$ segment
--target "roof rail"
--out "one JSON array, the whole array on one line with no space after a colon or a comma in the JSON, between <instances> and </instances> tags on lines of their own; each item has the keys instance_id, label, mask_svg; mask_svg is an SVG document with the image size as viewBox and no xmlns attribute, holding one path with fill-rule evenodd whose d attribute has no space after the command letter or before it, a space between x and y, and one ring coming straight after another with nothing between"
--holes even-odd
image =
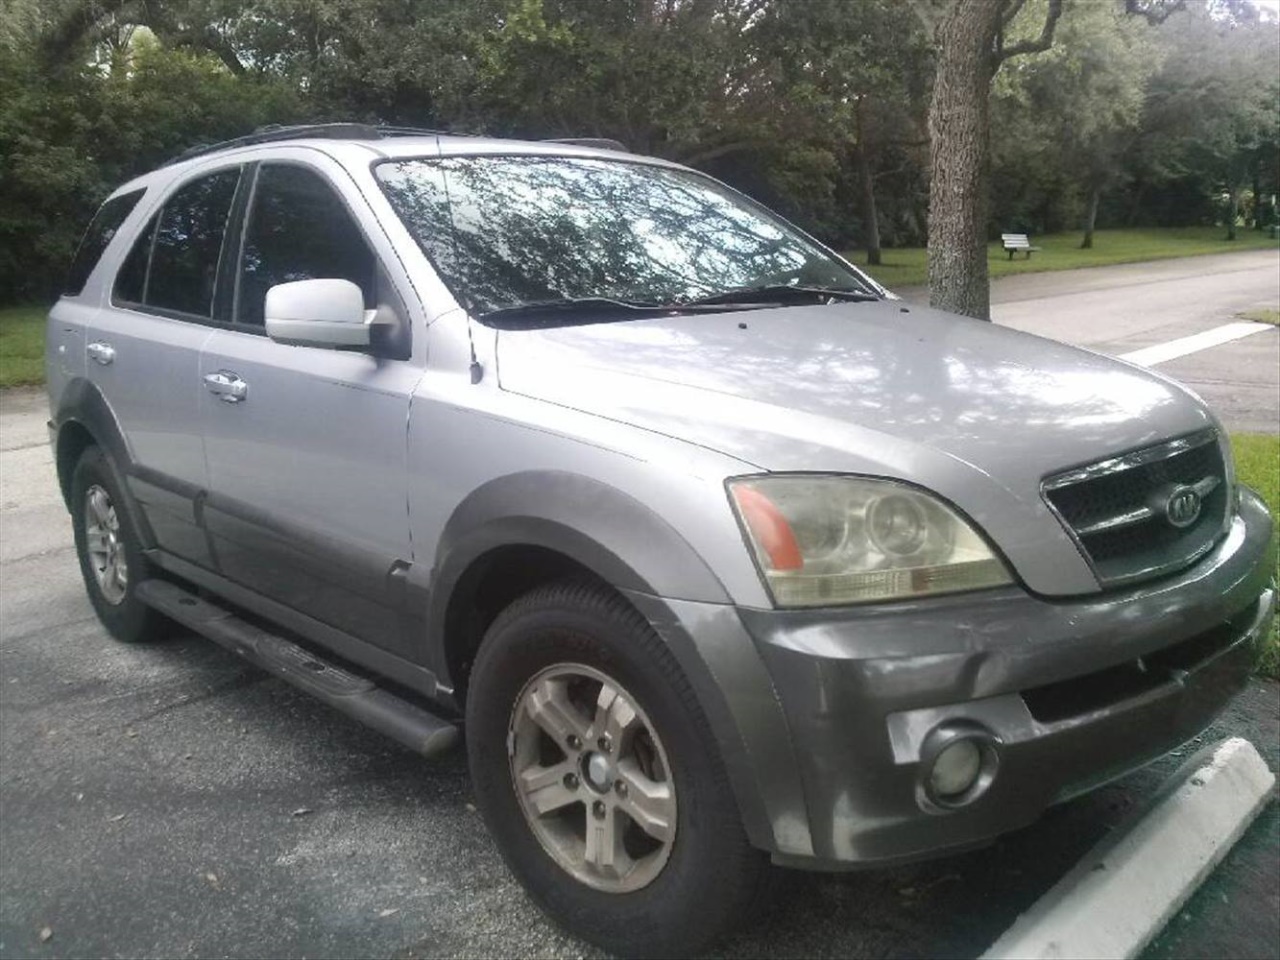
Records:
<instances>
[{"instance_id":1,"label":"roof rail","mask_svg":"<svg viewBox=\"0 0 1280 960\"><path fill-rule=\"evenodd\" d=\"M469 133L414 127L343 122L296 125L282 125L274 124L261 127L247 135L223 141L193 146L167 161L167 165L233 148L276 142L301 139L372 140L403 136L475 136ZM630 152L626 146L617 140L605 138L554 138L543 142L557 143L626 152Z\"/></svg>"},{"instance_id":2,"label":"roof rail","mask_svg":"<svg viewBox=\"0 0 1280 960\"><path fill-rule=\"evenodd\" d=\"M631 152L623 143L615 139L607 138L550 138L543 142L557 143L625 152Z\"/></svg>"},{"instance_id":3,"label":"roof rail","mask_svg":"<svg viewBox=\"0 0 1280 960\"><path fill-rule=\"evenodd\" d=\"M324 124L298 125L289 126L274 124L257 128L253 133L229 140L193 146L175 156L166 165L231 148L287 140L310 138L343 139L378 139L379 135L373 126L354 123L328 123Z\"/></svg>"},{"instance_id":4,"label":"roof rail","mask_svg":"<svg viewBox=\"0 0 1280 960\"><path fill-rule=\"evenodd\" d=\"M475 134L457 131L452 131L430 128L421 128L409 126L385 125L379 125L374 128L380 136L475 136Z\"/></svg>"},{"instance_id":5,"label":"roof rail","mask_svg":"<svg viewBox=\"0 0 1280 960\"><path fill-rule=\"evenodd\" d=\"M436 129L343 122L300 125L269 125L258 128L253 133L224 141L193 146L167 161L168 165L227 149L288 140L307 139L375 140L396 136L435 136L447 133Z\"/></svg>"}]
</instances>

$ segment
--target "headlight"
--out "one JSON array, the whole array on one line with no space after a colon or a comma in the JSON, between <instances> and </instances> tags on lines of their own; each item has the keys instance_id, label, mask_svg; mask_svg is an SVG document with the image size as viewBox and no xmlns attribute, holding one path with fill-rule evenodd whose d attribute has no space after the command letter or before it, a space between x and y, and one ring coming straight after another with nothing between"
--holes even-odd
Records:
<instances>
[{"instance_id":1,"label":"headlight","mask_svg":"<svg viewBox=\"0 0 1280 960\"><path fill-rule=\"evenodd\" d=\"M898 482L848 477L808 475L771 475L730 480L730 496L776 604L786 607L822 606L893 600L991 587L1012 582L1007 570L974 528L938 499Z\"/></svg>"}]
</instances>

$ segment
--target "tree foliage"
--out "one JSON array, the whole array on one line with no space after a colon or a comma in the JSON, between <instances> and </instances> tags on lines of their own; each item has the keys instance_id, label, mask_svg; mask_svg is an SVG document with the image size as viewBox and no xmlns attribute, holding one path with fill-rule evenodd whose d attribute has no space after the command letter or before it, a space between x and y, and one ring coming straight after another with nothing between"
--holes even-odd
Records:
<instances>
[{"instance_id":1,"label":"tree foliage","mask_svg":"<svg viewBox=\"0 0 1280 960\"><path fill-rule=\"evenodd\" d=\"M243 134L268 123L357 119L527 137L603 136L707 170L769 203L834 245L865 249L873 262L881 248L921 244L944 215L961 158L947 138L955 125L936 112L948 47L937 30L955 10L985 10L978 50L983 83L953 101L967 124L990 110L991 154L979 158L962 192L970 220L962 241L968 252L947 269L973 284L981 240L1003 229L1047 230L1117 223L1178 222L1264 220L1277 185L1277 25L1244 0L1181 3L1171 0L911 0L565 0L5 0L0 15L0 302L54 295L80 232L97 202L115 185L192 145Z\"/></svg>"}]
</instances>

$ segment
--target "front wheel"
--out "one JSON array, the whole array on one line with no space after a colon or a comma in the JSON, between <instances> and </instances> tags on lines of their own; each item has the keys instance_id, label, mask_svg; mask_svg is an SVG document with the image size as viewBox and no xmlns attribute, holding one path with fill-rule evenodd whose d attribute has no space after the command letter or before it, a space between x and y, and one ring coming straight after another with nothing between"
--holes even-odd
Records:
<instances>
[{"instance_id":1,"label":"front wheel","mask_svg":"<svg viewBox=\"0 0 1280 960\"><path fill-rule=\"evenodd\" d=\"M711 731L691 689L667 647L635 610L602 585L573 581L537 589L508 608L489 629L473 670L467 702L468 753L478 804L508 864L540 907L564 927L612 952L627 955L686 955L703 947L737 920L758 891L768 864L747 841Z\"/></svg>"}]
</instances>

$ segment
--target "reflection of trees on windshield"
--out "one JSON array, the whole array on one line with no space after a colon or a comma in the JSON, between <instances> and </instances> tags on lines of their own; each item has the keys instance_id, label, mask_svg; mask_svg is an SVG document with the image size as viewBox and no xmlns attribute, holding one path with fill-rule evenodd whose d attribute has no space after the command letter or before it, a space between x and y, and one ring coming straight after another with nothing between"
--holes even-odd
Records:
<instances>
[{"instance_id":1,"label":"reflection of trees on windshield","mask_svg":"<svg viewBox=\"0 0 1280 960\"><path fill-rule=\"evenodd\" d=\"M622 161L527 156L523 157L464 157L382 164L377 173L394 207L450 285L477 312L551 300L588 297L667 303L739 288L787 282L861 289L858 279L812 244L705 178L681 171Z\"/></svg>"}]
</instances>

